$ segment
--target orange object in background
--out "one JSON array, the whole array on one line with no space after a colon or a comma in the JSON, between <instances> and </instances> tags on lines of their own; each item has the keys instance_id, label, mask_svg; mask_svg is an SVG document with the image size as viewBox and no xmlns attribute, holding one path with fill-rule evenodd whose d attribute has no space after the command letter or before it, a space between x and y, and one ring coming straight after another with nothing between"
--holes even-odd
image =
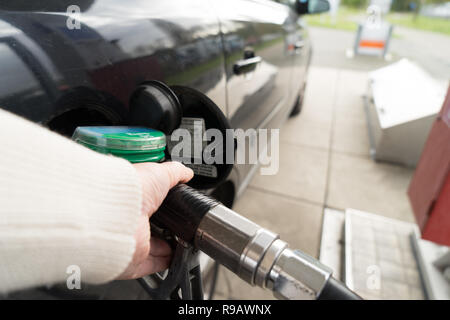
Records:
<instances>
[{"instance_id":1,"label":"orange object in background","mask_svg":"<svg viewBox=\"0 0 450 320\"><path fill-rule=\"evenodd\" d=\"M361 40L359 44L360 47L378 48L384 48L385 44L385 42L383 41L375 41Z\"/></svg>"},{"instance_id":2,"label":"orange object in background","mask_svg":"<svg viewBox=\"0 0 450 320\"><path fill-rule=\"evenodd\" d=\"M450 88L449 86L444 104L432 127L415 172L410 184L408 191L408 195L418 224L422 232L422 237L427 240L440 244L450 246Z\"/></svg>"}]
</instances>

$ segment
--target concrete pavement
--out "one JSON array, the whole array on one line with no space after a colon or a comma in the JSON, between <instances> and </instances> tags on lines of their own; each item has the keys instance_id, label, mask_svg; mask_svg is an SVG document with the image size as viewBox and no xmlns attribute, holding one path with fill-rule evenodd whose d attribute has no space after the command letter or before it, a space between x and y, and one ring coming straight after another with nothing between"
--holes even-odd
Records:
<instances>
[{"instance_id":1,"label":"concrete pavement","mask_svg":"<svg viewBox=\"0 0 450 320\"><path fill-rule=\"evenodd\" d=\"M280 170L276 176L261 176L258 171L247 189L234 206L237 211L263 226L277 232L294 247L304 251L318 258L323 210L328 207L336 209L355 208L407 221L414 221L406 194L406 190L413 170L389 164L376 163L369 157L369 143L363 107L363 95L366 89L367 72L360 71L313 66L310 71L303 110L299 116L288 120L280 130ZM222 266L219 276L216 299L273 299L271 292L249 286Z\"/></svg>"}]
</instances>

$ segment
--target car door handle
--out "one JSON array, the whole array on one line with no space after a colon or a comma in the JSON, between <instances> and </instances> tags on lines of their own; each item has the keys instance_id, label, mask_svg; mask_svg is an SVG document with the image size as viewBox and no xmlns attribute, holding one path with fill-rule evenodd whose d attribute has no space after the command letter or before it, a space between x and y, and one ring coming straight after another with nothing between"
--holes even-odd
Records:
<instances>
[{"instance_id":1,"label":"car door handle","mask_svg":"<svg viewBox=\"0 0 450 320\"><path fill-rule=\"evenodd\" d=\"M246 73L253 71L256 67L262 60L262 58L258 56L254 57L240 60L235 63L233 67L233 70L236 75L238 75Z\"/></svg>"}]
</instances>

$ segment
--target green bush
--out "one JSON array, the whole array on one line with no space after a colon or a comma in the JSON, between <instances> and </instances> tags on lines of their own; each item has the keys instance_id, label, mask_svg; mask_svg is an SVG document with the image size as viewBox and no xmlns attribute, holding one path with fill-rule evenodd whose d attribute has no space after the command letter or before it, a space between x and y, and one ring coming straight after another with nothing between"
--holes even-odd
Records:
<instances>
[{"instance_id":1,"label":"green bush","mask_svg":"<svg viewBox=\"0 0 450 320\"><path fill-rule=\"evenodd\" d=\"M420 6L420 0L393 0L391 8L392 11L398 11L402 12L407 11L411 11L411 9L416 8L418 7L416 6ZM411 3L414 3L414 7L411 7Z\"/></svg>"},{"instance_id":2,"label":"green bush","mask_svg":"<svg viewBox=\"0 0 450 320\"><path fill-rule=\"evenodd\" d=\"M392 2L391 11L398 11L402 12L409 11L414 11L413 9L418 10L422 5L427 4L434 4L447 2L449 0L393 0ZM367 8L371 0L342 0L341 4L348 7L363 9ZM415 5L411 5L412 2Z\"/></svg>"},{"instance_id":3,"label":"green bush","mask_svg":"<svg viewBox=\"0 0 450 320\"><path fill-rule=\"evenodd\" d=\"M355 8L363 8L367 7L368 3L369 3L368 0L342 0L342 5Z\"/></svg>"}]
</instances>

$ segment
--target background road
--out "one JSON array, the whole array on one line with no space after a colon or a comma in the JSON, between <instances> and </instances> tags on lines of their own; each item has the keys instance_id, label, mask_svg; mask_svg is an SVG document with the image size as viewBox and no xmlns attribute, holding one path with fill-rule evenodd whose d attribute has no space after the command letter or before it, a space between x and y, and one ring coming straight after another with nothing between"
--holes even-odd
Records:
<instances>
[{"instance_id":1,"label":"background road","mask_svg":"<svg viewBox=\"0 0 450 320\"><path fill-rule=\"evenodd\" d=\"M315 66L320 66L365 71L369 71L396 61L402 58L407 58L418 63L434 77L448 80L450 76L450 37L442 34L435 33L394 26L394 36L390 44L390 50L393 60L388 62L381 59L368 56L357 56L352 59L347 58L345 54L346 50L353 47L355 36L355 32L344 31L327 28L310 27L310 34L313 42L314 50L312 64Z\"/></svg>"}]
</instances>

